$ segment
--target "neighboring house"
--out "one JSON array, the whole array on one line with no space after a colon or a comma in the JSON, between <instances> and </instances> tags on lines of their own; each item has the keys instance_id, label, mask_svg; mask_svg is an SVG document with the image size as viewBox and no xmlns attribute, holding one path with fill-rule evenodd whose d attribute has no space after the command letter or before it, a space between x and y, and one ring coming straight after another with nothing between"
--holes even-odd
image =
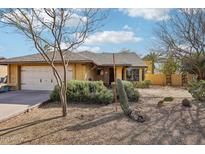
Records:
<instances>
[{"instance_id":1,"label":"neighboring house","mask_svg":"<svg viewBox=\"0 0 205 154\"><path fill-rule=\"evenodd\" d=\"M0 78L8 76L7 75L7 66L5 65L0 65ZM0 57L0 60L6 59L4 57Z\"/></svg>"},{"instance_id":2,"label":"neighboring house","mask_svg":"<svg viewBox=\"0 0 205 154\"><path fill-rule=\"evenodd\" d=\"M29 90L52 90L56 84L51 67L44 61L43 57L39 54L29 55L20 57L5 59L0 61L0 64L8 64L8 84L16 87L16 89ZM72 79L77 80L102 80L105 85L110 85L114 80L113 57L113 53L94 53L86 51L82 52L74 52L64 51L65 58L69 63L67 70L67 79L70 80ZM123 80L140 81L144 80L144 74L146 66L144 62L134 53L115 53L116 71L116 77ZM59 55L57 53L55 60L56 65L58 70L62 73L63 71ZM52 57L52 51L47 55Z\"/></svg>"}]
</instances>

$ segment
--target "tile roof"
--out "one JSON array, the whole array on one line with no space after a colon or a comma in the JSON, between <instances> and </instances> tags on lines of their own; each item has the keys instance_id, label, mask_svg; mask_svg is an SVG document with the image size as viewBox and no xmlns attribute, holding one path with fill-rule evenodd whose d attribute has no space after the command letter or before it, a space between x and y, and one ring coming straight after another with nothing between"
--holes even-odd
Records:
<instances>
[{"instance_id":1,"label":"tile roof","mask_svg":"<svg viewBox=\"0 0 205 154\"><path fill-rule=\"evenodd\" d=\"M6 59L5 58L0 56L0 60Z\"/></svg>"},{"instance_id":2,"label":"tile roof","mask_svg":"<svg viewBox=\"0 0 205 154\"><path fill-rule=\"evenodd\" d=\"M143 60L142 60L138 57L136 53L132 52L122 52L120 53L115 53L115 61L116 65L138 66L142 66L142 67L146 66ZM113 54L111 53L95 53L87 51L82 51L84 52L80 52L80 54L85 56L91 59L98 65L113 65Z\"/></svg>"},{"instance_id":3,"label":"tile roof","mask_svg":"<svg viewBox=\"0 0 205 154\"><path fill-rule=\"evenodd\" d=\"M64 51L64 58L70 62L92 62L96 64L96 65L105 66L109 66L113 65L113 54L111 53L95 53L87 51L79 52ZM133 66L139 66L144 67L146 66L144 62L138 57L136 53L127 52L124 52L120 53L115 53L115 59L116 65ZM45 63L45 62L42 56L38 53L39 54L35 54L18 57L10 58L2 60L0 60L0 64L5 64L20 63L18 64L25 63ZM57 52L56 51L55 62L61 62L60 54ZM52 58L53 52L49 52L47 55Z\"/></svg>"},{"instance_id":4,"label":"tile roof","mask_svg":"<svg viewBox=\"0 0 205 154\"><path fill-rule=\"evenodd\" d=\"M2 60L0 60L0 65L2 62L2 64L19 63L32 63L30 62L39 63L45 63L45 61L43 57L40 53L36 53L38 54L34 54L18 57L10 58ZM64 58L69 61L91 61L84 56L79 54L79 53L72 52L68 51L64 51L63 54L64 54ZM61 58L59 52L56 52L55 58L55 62L61 62ZM48 52L47 56L50 58L52 58L54 52Z\"/></svg>"}]
</instances>

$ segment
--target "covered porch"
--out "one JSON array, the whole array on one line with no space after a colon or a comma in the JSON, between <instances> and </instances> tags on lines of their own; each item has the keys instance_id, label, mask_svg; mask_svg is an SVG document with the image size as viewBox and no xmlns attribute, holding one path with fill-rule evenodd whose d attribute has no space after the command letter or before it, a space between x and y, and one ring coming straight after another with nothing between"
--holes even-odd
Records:
<instances>
[{"instance_id":1,"label":"covered porch","mask_svg":"<svg viewBox=\"0 0 205 154\"><path fill-rule=\"evenodd\" d=\"M115 72L116 74L116 78L123 80L132 81L143 81L144 79L145 69L144 67L128 66L116 66ZM88 79L88 80L95 81L103 81L106 86L112 85L111 84L113 81L114 83L114 70L113 66L97 66L92 70L93 72L93 76L89 78Z\"/></svg>"}]
</instances>

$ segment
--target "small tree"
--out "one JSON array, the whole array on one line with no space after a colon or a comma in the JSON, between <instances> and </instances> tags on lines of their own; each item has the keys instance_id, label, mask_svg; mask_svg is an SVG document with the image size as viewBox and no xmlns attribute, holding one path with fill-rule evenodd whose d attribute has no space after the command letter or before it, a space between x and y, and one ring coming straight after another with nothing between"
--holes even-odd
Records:
<instances>
[{"instance_id":1,"label":"small tree","mask_svg":"<svg viewBox=\"0 0 205 154\"><path fill-rule=\"evenodd\" d=\"M151 52L149 53L143 57L143 60L152 61L152 66L153 70L152 68L152 74L154 74L155 67L155 63L158 63L160 61L162 54L159 52Z\"/></svg>"},{"instance_id":2,"label":"small tree","mask_svg":"<svg viewBox=\"0 0 205 154\"><path fill-rule=\"evenodd\" d=\"M202 56L197 56L193 54L190 58L186 58L182 59L182 71L184 72L188 72L188 73L197 75L197 79L199 80L201 79L205 79L205 56L201 55Z\"/></svg>"},{"instance_id":3,"label":"small tree","mask_svg":"<svg viewBox=\"0 0 205 154\"><path fill-rule=\"evenodd\" d=\"M187 65L188 68L189 66L189 72L195 73L198 77L199 81L201 79L205 80L205 70L203 65L202 67L202 62L204 66L204 64L203 60L198 60L205 56L205 9L177 9L170 15L170 19L159 24L159 28L156 33L158 37L159 42L157 43L161 45L161 50L167 51L172 53L173 56L177 58L181 62L183 67Z\"/></svg>"},{"instance_id":4,"label":"small tree","mask_svg":"<svg viewBox=\"0 0 205 154\"><path fill-rule=\"evenodd\" d=\"M179 66L175 59L171 56L170 55L162 65L162 67L160 71L165 74L168 75L170 75L176 73L177 69L178 71Z\"/></svg>"},{"instance_id":5,"label":"small tree","mask_svg":"<svg viewBox=\"0 0 205 154\"><path fill-rule=\"evenodd\" d=\"M67 91L67 69L69 62L65 57L69 57L69 52L81 45L85 40L87 38L88 34L94 31L101 26L101 21L106 17L102 10L98 9L57 9L49 8L47 9L1 9L0 12L1 22L6 26L12 27L32 41L37 51L41 54L45 61L49 64L53 71L56 80L60 90L60 101L61 103L63 116L67 116L67 99L66 95ZM62 65L63 69L63 75L61 75L59 71L56 67L56 57L59 57L58 60Z\"/></svg>"}]
</instances>

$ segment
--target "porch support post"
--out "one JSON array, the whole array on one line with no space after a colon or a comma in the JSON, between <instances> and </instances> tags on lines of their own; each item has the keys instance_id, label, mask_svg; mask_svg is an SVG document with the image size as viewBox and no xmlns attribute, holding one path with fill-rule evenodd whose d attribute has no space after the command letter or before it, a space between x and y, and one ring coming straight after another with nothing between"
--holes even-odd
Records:
<instances>
[{"instance_id":1,"label":"porch support post","mask_svg":"<svg viewBox=\"0 0 205 154\"><path fill-rule=\"evenodd\" d=\"M113 52L113 62L114 76L114 89L113 87L114 92L115 106L115 110L117 113L117 95L116 82L116 71L115 60L115 56Z\"/></svg>"},{"instance_id":2,"label":"porch support post","mask_svg":"<svg viewBox=\"0 0 205 154\"><path fill-rule=\"evenodd\" d=\"M126 67L124 67L123 70L123 74L124 80L127 80L126 75Z\"/></svg>"},{"instance_id":3,"label":"porch support post","mask_svg":"<svg viewBox=\"0 0 205 154\"><path fill-rule=\"evenodd\" d=\"M143 72L142 68L139 68L139 80L141 83L142 79L142 70Z\"/></svg>"}]
</instances>

